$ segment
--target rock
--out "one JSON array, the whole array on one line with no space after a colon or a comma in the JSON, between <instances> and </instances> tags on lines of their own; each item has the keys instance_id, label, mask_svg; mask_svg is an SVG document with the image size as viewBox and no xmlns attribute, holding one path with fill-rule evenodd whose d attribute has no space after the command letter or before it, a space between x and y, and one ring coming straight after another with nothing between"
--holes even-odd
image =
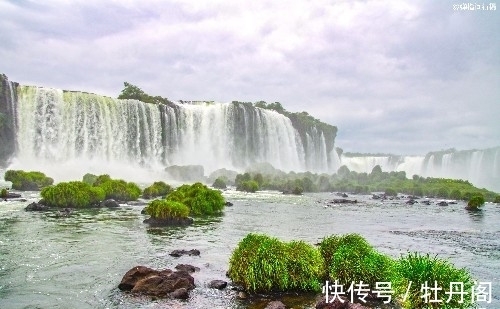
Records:
<instances>
[{"instance_id":1,"label":"rock","mask_svg":"<svg viewBox=\"0 0 500 309\"><path fill-rule=\"evenodd\" d=\"M47 211L49 208L46 206L40 203L35 202L31 202L25 209L25 211Z\"/></svg>"},{"instance_id":2,"label":"rock","mask_svg":"<svg viewBox=\"0 0 500 309\"><path fill-rule=\"evenodd\" d=\"M225 203L225 206L229 206L227 207L233 206L233 203L232 203L228 201Z\"/></svg>"},{"instance_id":3,"label":"rock","mask_svg":"<svg viewBox=\"0 0 500 309\"><path fill-rule=\"evenodd\" d=\"M349 196L345 193L340 192L336 193L336 195L342 197L342 198L346 198Z\"/></svg>"},{"instance_id":4,"label":"rock","mask_svg":"<svg viewBox=\"0 0 500 309\"><path fill-rule=\"evenodd\" d=\"M429 205L432 203L428 200L426 200L422 202L422 204Z\"/></svg>"},{"instance_id":5,"label":"rock","mask_svg":"<svg viewBox=\"0 0 500 309\"><path fill-rule=\"evenodd\" d=\"M151 226L184 226L192 224L195 221L191 218L168 218L166 219L152 218L153 217L146 219L142 222L148 224Z\"/></svg>"},{"instance_id":6,"label":"rock","mask_svg":"<svg viewBox=\"0 0 500 309\"><path fill-rule=\"evenodd\" d=\"M246 293L242 291L239 291L237 295L239 299L246 299L248 297Z\"/></svg>"},{"instance_id":7,"label":"rock","mask_svg":"<svg viewBox=\"0 0 500 309\"><path fill-rule=\"evenodd\" d=\"M118 288L123 291L129 291L134 294L139 294L160 297L168 297L185 299L189 297L188 292L195 288L194 279L187 271L174 271L167 269L160 271L143 266L137 266L128 271L124 276Z\"/></svg>"},{"instance_id":8,"label":"rock","mask_svg":"<svg viewBox=\"0 0 500 309\"><path fill-rule=\"evenodd\" d=\"M406 204L413 205L419 202L413 199L411 199L407 201Z\"/></svg>"},{"instance_id":9,"label":"rock","mask_svg":"<svg viewBox=\"0 0 500 309\"><path fill-rule=\"evenodd\" d=\"M368 309L371 307L367 307L362 305L358 303L348 303L347 309Z\"/></svg>"},{"instance_id":10,"label":"rock","mask_svg":"<svg viewBox=\"0 0 500 309\"><path fill-rule=\"evenodd\" d=\"M212 280L208 285L209 288L212 288L221 290L227 287L227 282L222 280Z\"/></svg>"},{"instance_id":11,"label":"rock","mask_svg":"<svg viewBox=\"0 0 500 309\"><path fill-rule=\"evenodd\" d=\"M440 201L442 202L437 203L437 205L442 206L448 206L448 203L444 201Z\"/></svg>"},{"instance_id":12,"label":"rock","mask_svg":"<svg viewBox=\"0 0 500 309\"><path fill-rule=\"evenodd\" d=\"M325 297L323 296L316 304L315 308L318 309L347 309L350 303L347 298L343 297L341 297L343 301L343 302L336 298L335 301L327 303Z\"/></svg>"},{"instance_id":13,"label":"rock","mask_svg":"<svg viewBox=\"0 0 500 309\"><path fill-rule=\"evenodd\" d=\"M8 192L6 196L3 198L7 199L20 198L21 196L21 194L14 193Z\"/></svg>"},{"instance_id":14,"label":"rock","mask_svg":"<svg viewBox=\"0 0 500 309\"><path fill-rule=\"evenodd\" d=\"M193 273L200 270L200 268L187 264L177 264L179 265L175 266L175 269L188 272L189 273Z\"/></svg>"},{"instance_id":15,"label":"rock","mask_svg":"<svg viewBox=\"0 0 500 309\"><path fill-rule=\"evenodd\" d=\"M335 199L334 198L333 203L338 204L352 204L357 203L357 200L340 199Z\"/></svg>"},{"instance_id":16,"label":"rock","mask_svg":"<svg viewBox=\"0 0 500 309\"><path fill-rule=\"evenodd\" d=\"M100 203L100 207L104 207L113 208L120 207L119 203L113 199L108 199L106 200L105 200Z\"/></svg>"},{"instance_id":17,"label":"rock","mask_svg":"<svg viewBox=\"0 0 500 309\"><path fill-rule=\"evenodd\" d=\"M280 301L272 301L268 303L264 309L286 309L286 306Z\"/></svg>"},{"instance_id":18,"label":"rock","mask_svg":"<svg viewBox=\"0 0 500 309\"><path fill-rule=\"evenodd\" d=\"M180 299L188 299L189 297L189 291L185 288L180 288L178 289L177 289L171 293L170 292L170 296L171 298Z\"/></svg>"},{"instance_id":19,"label":"rock","mask_svg":"<svg viewBox=\"0 0 500 309\"><path fill-rule=\"evenodd\" d=\"M183 255L195 256L199 256L200 255L200 251L196 249L187 250L181 249L183 250L176 250L172 251L169 255L176 257L179 257Z\"/></svg>"}]
</instances>

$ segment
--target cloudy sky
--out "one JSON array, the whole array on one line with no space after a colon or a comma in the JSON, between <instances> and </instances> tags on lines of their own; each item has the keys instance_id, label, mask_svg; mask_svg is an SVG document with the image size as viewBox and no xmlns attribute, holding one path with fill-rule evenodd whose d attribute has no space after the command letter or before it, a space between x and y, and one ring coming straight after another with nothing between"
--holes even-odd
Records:
<instances>
[{"instance_id":1,"label":"cloudy sky","mask_svg":"<svg viewBox=\"0 0 500 309\"><path fill-rule=\"evenodd\" d=\"M484 2L484 9L499 5L497 10L484 10L480 1L480 10L455 10L458 1L276 1L264 0L242 1L235 0L105 1L100 0L52 1L0 0L0 72L22 84L86 91L116 97L126 81L139 86L148 93L176 100L254 101L280 102L290 111L304 111L339 128L336 145L350 152L417 154L454 147L458 149L486 148L500 146L500 2Z\"/></svg>"}]
</instances>

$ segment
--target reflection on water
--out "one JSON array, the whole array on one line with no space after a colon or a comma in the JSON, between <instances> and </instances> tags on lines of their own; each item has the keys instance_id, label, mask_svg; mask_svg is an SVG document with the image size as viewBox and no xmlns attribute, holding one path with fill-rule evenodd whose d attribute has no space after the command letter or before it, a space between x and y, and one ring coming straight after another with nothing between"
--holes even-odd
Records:
<instances>
[{"instance_id":1,"label":"reflection on water","mask_svg":"<svg viewBox=\"0 0 500 309\"><path fill-rule=\"evenodd\" d=\"M205 288L208 282L215 279L228 280L225 276L231 252L245 235L251 232L266 233L284 240L299 239L315 244L330 234L359 233L379 250L394 257L413 250L449 259L459 267L467 267L479 281L492 281L494 302L484 308L500 308L500 207L487 203L480 212L472 213L465 211L463 203L441 207L434 205L405 205L405 200L381 202L357 195L358 204L334 205L327 203L336 197L328 193L292 196L271 192L252 194L227 191L225 197L235 205L226 208L223 216L197 218L194 224L184 227L151 228L141 222L147 217L141 214L142 206L125 205L117 209L96 209L75 211L64 217L57 212L37 213L23 211L24 206L38 197L36 193L27 193L28 202L0 202L0 308L217 308L263 308L266 303L256 299L238 300L235 291L228 289L221 291ZM133 297L118 291L117 286L125 272L136 265L144 265L156 268L172 268L182 262L201 268L194 275L197 288L192 292L189 302ZM290 308L313 308L315 297L288 295L282 299ZM199 249L201 256L184 256L176 258L168 254L175 249Z\"/></svg>"}]
</instances>

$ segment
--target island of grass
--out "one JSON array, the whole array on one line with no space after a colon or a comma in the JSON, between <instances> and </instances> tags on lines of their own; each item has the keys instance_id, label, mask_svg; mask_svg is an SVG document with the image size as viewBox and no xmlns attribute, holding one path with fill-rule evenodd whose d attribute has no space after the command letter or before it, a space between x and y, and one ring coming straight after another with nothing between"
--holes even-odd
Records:
<instances>
[{"instance_id":1,"label":"island of grass","mask_svg":"<svg viewBox=\"0 0 500 309\"><path fill-rule=\"evenodd\" d=\"M39 191L45 187L52 185L54 181L52 178L48 177L43 173L38 171L31 171L27 172L22 170L7 170L4 176L4 180L12 182L12 189L22 191Z\"/></svg>"},{"instance_id":2,"label":"island of grass","mask_svg":"<svg viewBox=\"0 0 500 309\"><path fill-rule=\"evenodd\" d=\"M188 216L208 216L221 214L225 205L225 201L220 191L211 189L200 183L196 183L191 185L182 185L170 193L163 199L151 201L145 209L144 213L151 217L143 221L153 226L186 225L192 223L193 219Z\"/></svg>"},{"instance_id":3,"label":"island of grass","mask_svg":"<svg viewBox=\"0 0 500 309\"><path fill-rule=\"evenodd\" d=\"M460 287L469 292L475 283L468 270L457 268L445 260L418 253L410 253L395 259L380 253L358 234L334 235L324 238L317 248L301 241L283 242L267 235L251 233L241 240L230 257L228 276L234 283L243 287L250 294L270 294L288 292L309 292L322 293L322 299L332 295L329 285L343 286L345 301L351 298L350 291L361 291L352 295L355 301L364 303L363 292L390 291L380 301L396 303L403 308L471 308L474 304L470 293L461 294L456 289ZM421 297L421 287L426 284L430 288L435 288L437 299L447 300L449 302L429 303L430 298ZM448 297L452 288L452 297Z\"/></svg>"}]
</instances>

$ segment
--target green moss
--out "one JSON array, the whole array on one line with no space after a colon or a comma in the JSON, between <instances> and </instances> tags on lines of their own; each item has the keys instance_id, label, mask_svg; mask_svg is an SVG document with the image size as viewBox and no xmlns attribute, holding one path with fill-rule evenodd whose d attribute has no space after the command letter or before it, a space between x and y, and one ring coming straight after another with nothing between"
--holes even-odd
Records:
<instances>
[{"instance_id":1,"label":"green moss","mask_svg":"<svg viewBox=\"0 0 500 309\"><path fill-rule=\"evenodd\" d=\"M50 186L43 189L42 188L41 195L46 205L52 207L61 207L82 208L95 206L105 198L105 194L102 188L97 187L93 187L86 183L78 181L73 182L64 182L60 183L55 186Z\"/></svg>"},{"instance_id":2,"label":"green moss","mask_svg":"<svg viewBox=\"0 0 500 309\"><path fill-rule=\"evenodd\" d=\"M264 235L256 234L248 234L238 245L231 255L228 274L232 281L242 285L248 292L257 292L261 293L287 291L320 291L321 287L320 278L322 277L323 265L321 256L317 250L312 246L300 241L294 241L287 243L281 241L275 238Z\"/></svg>"},{"instance_id":3,"label":"green moss","mask_svg":"<svg viewBox=\"0 0 500 309\"><path fill-rule=\"evenodd\" d=\"M470 292L474 283L470 273L466 270L457 268L447 261L428 255L422 255L418 253L411 253L400 258L395 264L393 283L392 287L398 297L403 308L413 309L426 308L471 308L473 305ZM450 283L454 282L463 283L463 291L468 293L464 295L464 302L460 304L458 294L448 302L436 303L430 303L427 299L421 297L423 294L420 288L427 282L428 287L439 287L443 289L437 291L437 299L444 300L448 300L449 296L445 292L450 290ZM406 299L402 298L409 290Z\"/></svg>"},{"instance_id":4,"label":"green moss","mask_svg":"<svg viewBox=\"0 0 500 309\"><path fill-rule=\"evenodd\" d=\"M160 182L155 182L150 186L144 189L142 196L148 199L161 196L165 196L172 192L173 190L171 186L162 181L158 181Z\"/></svg>"},{"instance_id":5,"label":"green moss","mask_svg":"<svg viewBox=\"0 0 500 309\"><path fill-rule=\"evenodd\" d=\"M157 200L151 201L148 205L145 210L146 214L150 215L151 217L160 219L181 218L187 218L189 215L189 208L185 205L179 202L164 200Z\"/></svg>"},{"instance_id":6,"label":"green moss","mask_svg":"<svg viewBox=\"0 0 500 309\"><path fill-rule=\"evenodd\" d=\"M206 215L213 215L221 213L225 205L225 201L220 191L211 189L200 183L196 183L192 185L182 185L167 196L166 199L170 201L180 202L186 205L190 210L191 215L195 216Z\"/></svg>"},{"instance_id":7,"label":"green moss","mask_svg":"<svg viewBox=\"0 0 500 309\"><path fill-rule=\"evenodd\" d=\"M16 190L25 191L37 191L45 187L49 186L53 184L53 179L46 176L43 172L33 171L27 172L20 170L7 170L4 177L4 180L12 182L12 188Z\"/></svg>"}]
</instances>

